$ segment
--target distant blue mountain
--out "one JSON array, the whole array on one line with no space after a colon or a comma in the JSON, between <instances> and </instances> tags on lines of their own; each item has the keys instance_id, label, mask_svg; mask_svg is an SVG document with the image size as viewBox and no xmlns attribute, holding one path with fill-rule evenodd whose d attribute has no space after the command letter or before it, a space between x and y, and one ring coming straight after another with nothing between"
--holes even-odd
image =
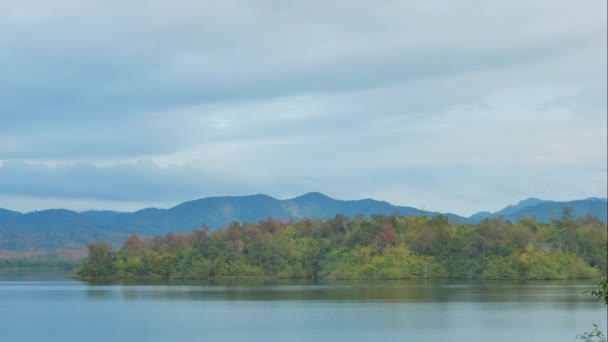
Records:
<instances>
[{"instance_id":1,"label":"distant blue mountain","mask_svg":"<svg viewBox=\"0 0 608 342\"><path fill-rule=\"evenodd\" d=\"M283 220L309 218L332 218L338 213L352 217L359 213L368 216L375 214L426 215L430 217L439 214L410 207L393 205L387 202L370 199L354 200L336 200L318 192L314 192L286 200L279 200L266 195L211 197L185 202L169 209L148 208L134 212L94 211L77 212L59 209L37 211L24 214L0 208L0 249L21 250L58 248L81 245L100 239L120 243L126 235L135 232L147 236L172 231L183 232L206 225L213 229L229 225L231 221L246 222L258 222L269 217ZM594 198L564 202L546 201L535 198L530 198L496 212L480 212L470 217L464 217L453 214L444 214L453 221L464 223L476 223L484 219L502 216L511 221L516 221L525 216L534 218L541 222L548 222L553 218L559 218L564 207L570 207L576 218L590 213L606 223L608 214L607 199Z\"/></svg>"},{"instance_id":2,"label":"distant blue mountain","mask_svg":"<svg viewBox=\"0 0 608 342\"><path fill-rule=\"evenodd\" d=\"M91 210L87 211L79 212L84 216L94 220L102 220L111 217L121 213L116 211L102 210Z\"/></svg>"},{"instance_id":3,"label":"distant blue mountain","mask_svg":"<svg viewBox=\"0 0 608 342\"><path fill-rule=\"evenodd\" d=\"M21 215L21 213L14 211L9 210L1 208L0 209L0 218L5 218L16 217Z\"/></svg>"},{"instance_id":4,"label":"distant blue mountain","mask_svg":"<svg viewBox=\"0 0 608 342\"><path fill-rule=\"evenodd\" d=\"M492 213L493 212L483 211L475 214L468 218L472 221L477 222L486 218L492 218L502 216L506 217L510 217L520 211L526 208L535 206L541 203L548 202L552 201L546 201L536 198L530 198L521 201L514 205L509 205L499 211Z\"/></svg>"},{"instance_id":5,"label":"distant blue mountain","mask_svg":"<svg viewBox=\"0 0 608 342\"><path fill-rule=\"evenodd\" d=\"M494 213L486 212L480 212L471 216L469 222L478 222L485 218L492 218L502 216L511 221L517 221L522 217L528 217L533 218L540 222L550 222L552 219L561 217L565 207L571 208L573 217L580 217L589 214L593 215L604 222L608 222L608 200L594 197L581 200L567 201L548 201L535 198L531 198L521 201L516 205L510 205L503 209Z\"/></svg>"},{"instance_id":6,"label":"distant blue mountain","mask_svg":"<svg viewBox=\"0 0 608 342\"><path fill-rule=\"evenodd\" d=\"M336 200L320 193L309 193L292 199L284 200L278 200L266 195L212 197L186 202L169 209L146 209L130 213L110 215L97 221L106 229L125 232L133 231L145 234L153 234L170 231L187 231L191 229L200 227L204 224L214 229L226 226L232 221L245 222L256 222L271 217L284 220L307 218L330 218L339 213L348 216L353 216L358 213L365 215L399 213L403 215L436 215L436 213L424 211L409 207L394 206L387 202L368 199L350 201Z\"/></svg>"}]
</instances>

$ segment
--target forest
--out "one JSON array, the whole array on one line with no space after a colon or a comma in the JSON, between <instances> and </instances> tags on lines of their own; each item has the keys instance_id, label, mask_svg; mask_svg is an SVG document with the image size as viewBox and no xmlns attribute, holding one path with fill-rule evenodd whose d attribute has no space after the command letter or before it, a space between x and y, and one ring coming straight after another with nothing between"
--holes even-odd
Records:
<instances>
[{"instance_id":1,"label":"forest","mask_svg":"<svg viewBox=\"0 0 608 342\"><path fill-rule=\"evenodd\" d=\"M21 258L0 259L0 270L7 269L16 269L20 270L29 269L50 269L67 270L65 271L74 270L80 263L79 259L48 257L23 257Z\"/></svg>"},{"instance_id":2,"label":"forest","mask_svg":"<svg viewBox=\"0 0 608 342\"><path fill-rule=\"evenodd\" d=\"M133 234L128 237L120 249L115 249L107 242L88 244L89 255L77 269L75 277L83 279L103 278L172 279L247 278L368 279L448 278L459 279L569 279L598 277L607 273L607 255L608 249L607 224L590 215L574 219L569 209L565 208L561 217L545 224L523 216L518 222L511 222L502 217L486 219L478 224L457 224L440 215L429 218L425 216L373 215L367 218L361 214L351 218L338 214L333 219L317 220L282 221L269 218L258 223L234 222L227 227L213 231L204 226L187 233L172 233L145 238Z\"/></svg>"}]
</instances>

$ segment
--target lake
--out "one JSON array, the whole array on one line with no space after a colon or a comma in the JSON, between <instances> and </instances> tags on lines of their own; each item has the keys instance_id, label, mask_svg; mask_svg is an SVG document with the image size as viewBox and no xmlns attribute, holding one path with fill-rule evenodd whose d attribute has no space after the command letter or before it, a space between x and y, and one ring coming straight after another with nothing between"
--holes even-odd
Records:
<instances>
[{"instance_id":1,"label":"lake","mask_svg":"<svg viewBox=\"0 0 608 342\"><path fill-rule=\"evenodd\" d=\"M87 282L64 279L64 272L2 271L0 275L0 341L7 341L208 341L216 339L222 341L490 341L575 341L575 335L592 330L592 323L597 323L606 333L607 307L580 292L593 289L595 280L579 281L461 281L439 280L375 281L249 281L125 282Z\"/></svg>"}]
</instances>

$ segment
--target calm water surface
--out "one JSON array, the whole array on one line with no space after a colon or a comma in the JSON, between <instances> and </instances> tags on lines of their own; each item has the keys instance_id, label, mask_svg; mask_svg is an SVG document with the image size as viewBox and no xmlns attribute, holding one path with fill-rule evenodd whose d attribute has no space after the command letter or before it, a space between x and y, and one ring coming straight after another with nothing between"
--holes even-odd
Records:
<instances>
[{"instance_id":1,"label":"calm water surface","mask_svg":"<svg viewBox=\"0 0 608 342\"><path fill-rule=\"evenodd\" d=\"M101 283L66 280L62 272L5 272L0 272L0 341L207 341L216 338L221 341L491 341L574 341L577 334L591 330L591 323L595 322L606 332L607 308L580 293L585 290L594 289L593 281L521 282L487 281L353 281L335 282L271 281L119 283Z\"/></svg>"}]
</instances>

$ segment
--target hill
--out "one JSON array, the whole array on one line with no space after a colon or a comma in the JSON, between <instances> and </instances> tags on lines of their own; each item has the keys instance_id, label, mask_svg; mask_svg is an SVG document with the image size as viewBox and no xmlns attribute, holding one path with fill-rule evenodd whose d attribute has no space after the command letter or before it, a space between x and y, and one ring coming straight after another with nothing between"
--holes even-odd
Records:
<instances>
[{"instance_id":1,"label":"hill","mask_svg":"<svg viewBox=\"0 0 608 342\"><path fill-rule=\"evenodd\" d=\"M129 234L135 232L143 236L149 236L171 231L184 232L206 225L214 230L229 225L231 221L246 222L258 222L269 217L282 220L297 220L305 218L318 219L332 218L337 214L353 217L358 214L369 216L375 214L390 215L396 213L404 216L417 215L435 216L439 213L403 206L396 206L384 201L370 199L354 200L338 200L317 192L313 192L290 199L280 200L264 195L212 197L185 202L168 209L149 208L133 212L95 211L76 212L62 209L55 209L21 213L0 208L0 251L23 251L80 248L87 243L102 240L119 243ZM548 222L553 218L560 217L564 206L570 207L574 217L580 217L590 213L606 223L607 219L607 200L596 198L564 202L548 201L531 198L493 213L481 212L469 217L464 217L453 214L445 214L451 221L463 223L477 223L484 219L502 216L512 221L517 221L523 216L531 217L541 222Z\"/></svg>"},{"instance_id":2,"label":"hill","mask_svg":"<svg viewBox=\"0 0 608 342\"><path fill-rule=\"evenodd\" d=\"M562 216L563 208L568 207L572 209L572 214L575 218L584 216L590 214L596 217L603 222L608 222L608 210L607 199L595 198L589 198L581 200L567 201L552 201L542 200L535 198L530 198L519 202L517 205L510 205L501 210L494 213L482 212L473 215L468 219L472 222L478 222L485 218L492 218L502 216L511 221L518 221L522 216L533 218L540 222L549 222L554 218L558 218Z\"/></svg>"},{"instance_id":3,"label":"hill","mask_svg":"<svg viewBox=\"0 0 608 342\"><path fill-rule=\"evenodd\" d=\"M348 216L353 216L358 213L368 216L374 214L382 214L389 215L397 212L403 215L424 215L433 216L437 214L409 207L395 206L387 202L369 199L346 201L334 199L320 193L309 193L292 199L280 200L264 195L212 197L185 202L169 209L163 209L149 208L131 213L117 213L111 214L105 211L103 214L87 212L88 219L94 219L98 227L107 230L126 233L135 232L146 235L175 231L181 232L200 227L204 224L215 230L228 225L233 221L244 222L256 222L271 217L282 220L309 218L330 218L339 213Z\"/></svg>"}]
</instances>

